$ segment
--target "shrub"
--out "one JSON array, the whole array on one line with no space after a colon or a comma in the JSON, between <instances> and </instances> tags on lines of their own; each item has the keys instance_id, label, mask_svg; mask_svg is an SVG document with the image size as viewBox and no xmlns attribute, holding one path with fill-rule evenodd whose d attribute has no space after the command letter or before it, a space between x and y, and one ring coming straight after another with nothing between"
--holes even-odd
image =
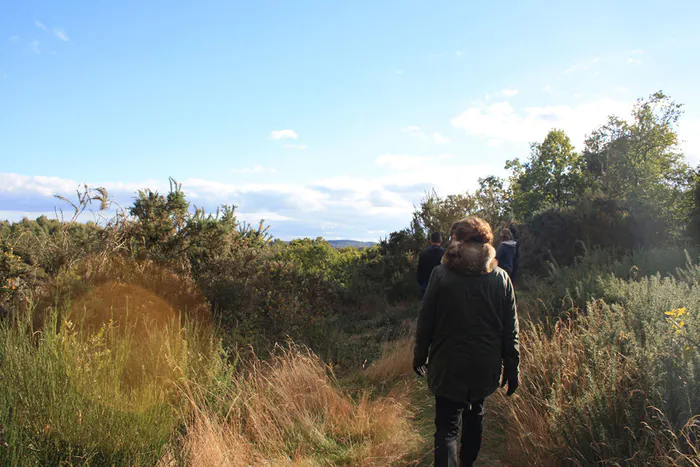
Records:
<instances>
[{"instance_id":1,"label":"shrub","mask_svg":"<svg viewBox=\"0 0 700 467\"><path fill-rule=\"evenodd\" d=\"M700 284L687 273L684 279L654 276L635 281L608 276L600 280L599 287L607 302L600 300L590 302L583 313L575 313L569 318L558 321L551 329L541 323L524 326L522 334L523 382L517 402L507 408L508 451L518 465L532 465L533 459L540 465L557 465L564 458L580 464L595 462L655 465L692 459L697 462L699 430L694 418L700 411L700 395L696 389L700 383Z\"/></svg>"}]
</instances>

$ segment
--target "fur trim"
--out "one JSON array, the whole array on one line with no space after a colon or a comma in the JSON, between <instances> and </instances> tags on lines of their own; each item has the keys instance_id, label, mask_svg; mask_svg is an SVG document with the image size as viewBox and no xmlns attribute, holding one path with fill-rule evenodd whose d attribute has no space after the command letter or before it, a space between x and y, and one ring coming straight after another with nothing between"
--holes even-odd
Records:
<instances>
[{"instance_id":1,"label":"fur trim","mask_svg":"<svg viewBox=\"0 0 700 467\"><path fill-rule=\"evenodd\" d=\"M453 271L463 275L481 275L491 273L496 267L498 263L495 257L496 252L493 246L487 243L469 242L458 242L454 241L447 249L442 259L442 264Z\"/></svg>"}]
</instances>

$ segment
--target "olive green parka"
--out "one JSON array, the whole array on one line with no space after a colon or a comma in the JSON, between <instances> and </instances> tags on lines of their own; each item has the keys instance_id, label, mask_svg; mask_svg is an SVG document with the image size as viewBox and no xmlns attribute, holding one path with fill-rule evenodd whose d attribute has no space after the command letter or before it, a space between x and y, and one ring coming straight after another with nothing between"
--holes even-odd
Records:
<instances>
[{"instance_id":1,"label":"olive green parka","mask_svg":"<svg viewBox=\"0 0 700 467\"><path fill-rule=\"evenodd\" d=\"M427 363L429 388L433 394L460 402L472 402L485 398L498 388L503 364L506 375L517 377L519 369L519 327L514 289L508 274L497 266L493 245L475 242L453 242L448 249L440 265L433 270L419 312L415 343L413 367L419 367Z\"/></svg>"}]
</instances>

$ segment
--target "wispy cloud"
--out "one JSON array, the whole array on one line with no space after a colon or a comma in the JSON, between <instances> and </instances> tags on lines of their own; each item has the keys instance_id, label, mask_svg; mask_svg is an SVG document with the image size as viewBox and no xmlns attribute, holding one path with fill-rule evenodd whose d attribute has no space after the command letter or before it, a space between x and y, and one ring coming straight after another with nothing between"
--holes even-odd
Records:
<instances>
[{"instance_id":1,"label":"wispy cloud","mask_svg":"<svg viewBox=\"0 0 700 467\"><path fill-rule=\"evenodd\" d=\"M395 71L397 75L403 75L404 73L404 71L400 69L396 69Z\"/></svg>"},{"instance_id":2,"label":"wispy cloud","mask_svg":"<svg viewBox=\"0 0 700 467\"><path fill-rule=\"evenodd\" d=\"M598 64L603 60L599 57L594 57L594 58L584 61L570 65L569 67L565 69L564 73L568 74L576 72L585 72L591 70L592 65Z\"/></svg>"},{"instance_id":3,"label":"wispy cloud","mask_svg":"<svg viewBox=\"0 0 700 467\"><path fill-rule=\"evenodd\" d=\"M284 147L292 149L304 150L305 149L308 147L306 144L300 144L296 145L292 144L285 144Z\"/></svg>"},{"instance_id":4,"label":"wispy cloud","mask_svg":"<svg viewBox=\"0 0 700 467\"><path fill-rule=\"evenodd\" d=\"M270 173L278 173L277 169L271 168L267 168L260 165L256 165L252 168L232 169L231 171L232 173L241 174Z\"/></svg>"},{"instance_id":5,"label":"wispy cloud","mask_svg":"<svg viewBox=\"0 0 700 467\"><path fill-rule=\"evenodd\" d=\"M401 129L402 132L411 134L412 135L416 136L420 134L422 134L420 126L408 126Z\"/></svg>"},{"instance_id":6,"label":"wispy cloud","mask_svg":"<svg viewBox=\"0 0 700 467\"><path fill-rule=\"evenodd\" d=\"M632 64L643 64L642 60L640 59L630 57L629 59L628 57L627 63Z\"/></svg>"},{"instance_id":7,"label":"wispy cloud","mask_svg":"<svg viewBox=\"0 0 700 467\"><path fill-rule=\"evenodd\" d=\"M407 134L414 138L417 138L424 141L431 140L438 145L445 145L450 143L452 141L450 139L437 132L429 133L425 131L419 126L412 125L401 128L401 132L402 132Z\"/></svg>"},{"instance_id":8,"label":"wispy cloud","mask_svg":"<svg viewBox=\"0 0 700 467\"><path fill-rule=\"evenodd\" d=\"M371 170L365 175L356 177L344 175L302 183L258 183L242 182L243 175L234 183L200 179L182 179L183 189L189 199L196 200L196 205L213 212L220 204L233 203L240 207L236 211L239 218L253 222L262 218L271 222L271 232L278 238L288 239L304 236L316 237L323 234L325 226L335 226L334 232L347 238L376 240L378 231L392 232L409 224L414 207L429 189L434 188L442 195L476 188L478 177L494 173L491 166L470 164L448 155L428 157L409 155L382 155L375 161L376 167L385 170ZM32 218L42 214L53 216L54 207L66 207L52 195L61 194L71 197L79 182L59 178L0 173L0 218L19 220L25 216ZM133 202L133 192L145 187L167 193L168 185L164 181L118 182L102 182L98 180L85 180L90 186L103 186L110 192L110 197L123 206ZM258 173L265 177L264 168L248 167L247 173Z\"/></svg>"},{"instance_id":9,"label":"wispy cloud","mask_svg":"<svg viewBox=\"0 0 700 467\"><path fill-rule=\"evenodd\" d=\"M624 86L617 86L616 88L615 86L615 91L622 93L627 93L628 91L628 89Z\"/></svg>"},{"instance_id":10,"label":"wispy cloud","mask_svg":"<svg viewBox=\"0 0 700 467\"><path fill-rule=\"evenodd\" d=\"M526 143L542 140L551 128L563 128L576 146L583 143L585 135L599 125L604 123L609 115L614 114L624 118L629 114L631 103L607 99L589 102L583 102L574 106L564 105L526 107L518 110L506 101L486 105L469 107L466 111L452 119L453 126L465 130L468 134L488 142L501 141L513 143Z\"/></svg>"},{"instance_id":11,"label":"wispy cloud","mask_svg":"<svg viewBox=\"0 0 700 467\"><path fill-rule=\"evenodd\" d=\"M33 41L29 43L29 46L32 51L37 54L39 54L41 53L40 46L40 42L37 40L33 40Z\"/></svg>"},{"instance_id":12,"label":"wispy cloud","mask_svg":"<svg viewBox=\"0 0 700 467\"><path fill-rule=\"evenodd\" d=\"M70 42L70 39L62 28L53 28L53 32L55 36L59 38L61 40L66 42Z\"/></svg>"},{"instance_id":13,"label":"wispy cloud","mask_svg":"<svg viewBox=\"0 0 700 467\"><path fill-rule=\"evenodd\" d=\"M520 90L516 89L504 89L500 91L500 95L504 96L505 97L512 97L518 94Z\"/></svg>"},{"instance_id":14,"label":"wispy cloud","mask_svg":"<svg viewBox=\"0 0 700 467\"><path fill-rule=\"evenodd\" d=\"M450 143L451 142L450 138L444 136L437 132L434 132L432 135L433 141L438 145L446 145Z\"/></svg>"},{"instance_id":15,"label":"wispy cloud","mask_svg":"<svg viewBox=\"0 0 700 467\"><path fill-rule=\"evenodd\" d=\"M586 64L574 64L565 69L565 73L568 74L576 72L585 71L586 71L590 70L590 66Z\"/></svg>"},{"instance_id":16,"label":"wispy cloud","mask_svg":"<svg viewBox=\"0 0 700 467\"><path fill-rule=\"evenodd\" d=\"M376 165L398 171L419 170L429 164L454 158L454 156L448 154L437 156L419 156L403 154L382 154L375 161Z\"/></svg>"},{"instance_id":17,"label":"wispy cloud","mask_svg":"<svg viewBox=\"0 0 700 467\"><path fill-rule=\"evenodd\" d=\"M455 50L455 55L459 57L461 57L466 53L462 50L457 50L456 52Z\"/></svg>"},{"instance_id":18,"label":"wispy cloud","mask_svg":"<svg viewBox=\"0 0 700 467\"><path fill-rule=\"evenodd\" d=\"M47 31L47 28L44 24L39 21L35 21L35 26L45 31Z\"/></svg>"},{"instance_id":19,"label":"wispy cloud","mask_svg":"<svg viewBox=\"0 0 700 467\"><path fill-rule=\"evenodd\" d=\"M643 53L643 50L639 49L634 49L636 50L632 50L631 54L634 55L638 55Z\"/></svg>"},{"instance_id":20,"label":"wispy cloud","mask_svg":"<svg viewBox=\"0 0 700 467\"><path fill-rule=\"evenodd\" d=\"M285 129L281 130L272 130L268 138L274 140L289 139L297 139L298 137L297 133L293 130L289 129Z\"/></svg>"}]
</instances>

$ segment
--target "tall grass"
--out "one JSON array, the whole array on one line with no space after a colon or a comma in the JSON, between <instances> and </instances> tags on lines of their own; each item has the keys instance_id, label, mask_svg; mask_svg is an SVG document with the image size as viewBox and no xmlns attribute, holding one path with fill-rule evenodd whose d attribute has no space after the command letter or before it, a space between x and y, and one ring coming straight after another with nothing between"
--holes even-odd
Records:
<instances>
[{"instance_id":1,"label":"tall grass","mask_svg":"<svg viewBox=\"0 0 700 467\"><path fill-rule=\"evenodd\" d=\"M399 463L418 446L419 440L410 423L411 411L405 398L394 396L371 399L366 393L354 398L338 387L329 368L308 350L291 347L286 349L279 349L270 361L257 361L249 366L247 375L236 379L229 392L213 403L202 403L206 399L201 392L195 391L191 401L197 408L189 421L183 440L188 462L192 465L391 465Z\"/></svg>"},{"instance_id":2,"label":"tall grass","mask_svg":"<svg viewBox=\"0 0 700 467\"><path fill-rule=\"evenodd\" d=\"M108 320L96 332L86 332L82 326L69 318L58 320L59 312L49 314L43 327L35 329L28 314L12 322L0 322L0 423L6 448L0 450L0 464L10 465L80 463L95 465L129 464L134 465L154 465L180 423L178 412L186 402L178 389L182 382L194 378L208 385L226 373L217 343L206 330L197 328L192 322L185 326L176 315L149 332L138 332L134 323Z\"/></svg>"},{"instance_id":3,"label":"tall grass","mask_svg":"<svg viewBox=\"0 0 700 467\"><path fill-rule=\"evenodd\" d=\"M242 363L225 354L211 327L183 318L162 299L136 286L118 283L93 288L91 295L74 300L70 308L59 308L47 313L42 327L35 327L31 311L0 323L0 440L6 446L0 450L1 465L207 465L395 465L416 449L418 438L411 424L412 411L405 394L397 393L380 397L364 390L356 396L341 388L329 367L308 349L292 345L276 349L272 356L263 360L253 357Z\"/></svg>"},{"instance_id":4,"label":"tall grass","mask_svg":"<svg viewBox=\"0 0 700 467\"><path fill-rule=\"evenodd\" d=\"M516 465L587 465L598 461L612 465L700 465L699 451L700 427L696 421L700 410L700 288L698 267L689 264L671 276L652 275L647 277L620 278L610 273L596 277L597 299L588 301L583 309L571 311L562 318L551 322L526 324L522 330L523 383L514 403L503 408L509 456Z\"/></svg>"}]
</instances>

